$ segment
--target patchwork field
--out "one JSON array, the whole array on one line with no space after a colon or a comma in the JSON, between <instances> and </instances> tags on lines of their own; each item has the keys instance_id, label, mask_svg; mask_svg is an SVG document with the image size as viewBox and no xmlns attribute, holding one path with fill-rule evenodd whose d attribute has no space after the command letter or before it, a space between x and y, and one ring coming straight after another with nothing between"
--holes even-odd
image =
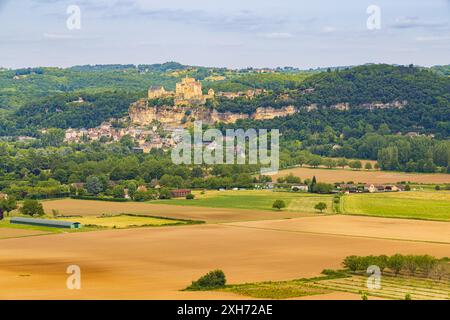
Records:
<instances>
[{"instance_id":1,"label":"patchwork field","mask_svg":"<svg viewBox=\"0 0 450 320\"><path fill-rule=\"evenodd\" d=\"M343 276L333 277L322 276L314 278L285 281L273 282L252 283L228 286L220 291L236 293L240 295L266 299L281 299L303 297L307 296L312 297L319 295L323 295L335 292L349 293L358 295L360 300L362 293L366 294L368 298L379 298L404 300L407 294L414 300L450 300L450 283L448 280L426 279L416 277L396 276L383 275L380 280L380 284L381 288L369 290L367 287L367 276L357 275L342 272Z\"/></svg>"},{"instance_id":2,"label":"patchwork field","mask_svg":"<svg viewBox=\"0 0 450 320\"><path fill-rule=\"evenodd\" d=\"M437 192L431 191L422 191L420 192L402 192L392 193L370 194L355 194L347 195L341 198L341 209L343 213L351 214L366 215L385 217L395 217L415 219L424 219L450 221L450 191L441 191Z\"/></svg>"},{"instance_id":3,"label":"patchwork field","mask_svg":"<svg viewBox=\"0 0 450 320\"><path fill-rule=\"evenodd\" d=\"M277 211L271 207L275 200L283 200L286 204L284 211L318 213L313 207L319 202L325 202L328 207L324 212L331 213L332 197L329 195L323 195L304 193L282 192L277 192L265 190L242 190L236 191L228 190L226 191L206 191L204 195L199 192L194 192L195 196L195 200L177 199L155 201L154 203L204 207L215 208L228 208L243 209L262 210Z\"/></svg>"},{"instance_id":4,"label":"patchwork field","mask_svg":"<svg viewBox=\"0 0 450 320\"><path fill-rule=\"evenodd\" d=\"M124 202L126 203L86 200L63 199L42 202L44 209L47 214L51 214L53 209L58 210L61 214L69 216L99 216L103 214L132 214L145 215L178 219L204 221L210 223L241 221L264 220L269 219L296 218L311 215L307 213L286 211L278 212L267 210L241 210L230 208L213 208L175 205L168 205L169 202L164 202L164 204L150 203Z\"/></svg>"},{"instance_id":5,"label":"patchwork field","mask_svg":"<svg viewBox=\"0 0 450 320\"><path fill-rule=\"evenodd\" d=\"M282 281L317 276L325 268L339 269L343 258L349 255L388 254L400 253L407 254L429 254L438 257L448 256L450 245L446 243L436 243L412 240L390 240L384 228L374 229L370 220L375 219L381 224L384 219L384 225L392 224L389 234L404 232L395 230L396 220L378 218L338 216L347 220L348 230L357 230L362 233L370 231L371 237L354 236L350 233L345 235L324 234L283 230L275 225L278 221L265 221L265 228L258 228L225 224L210 224L182 227L144 228L61 234L33 237L0 240L0 298L83 299L119 298L130 299L161 298L193 299L238 298L235 294L228 292L186 292L180 291L200 276L211 270L219 268L225 271L230 284L267 281ZM67 267L74 264L80 266L82 274L82 290L66 290ZM414 221L417 230L428 230L429 234L445 234L445 230L429 225L436 222ZM356 218L362 219L357 223L351 222ZM316 219L325 219L329 217L320 216Z\"/></svg>"},{"instance_id":6,"label":"patchwork field","mask_svg":"<svg viewBox=\"0 0 450 320\"><path fill-rule=\"evenodd\" d=\"M279 177L285 176L291 173L296 176L300 177L302 180L316 176L318 181L332 183L344 181L345 182L352 181L356 183L360 182L365 183L395 183L403 181L409 181L413 183L420 183L439 184L450 183L450 174L427 174L409 173L380 171L371 171L361 170L359 171L347 169L331 169L319 168L299 167L285 170L280 170L276 175L271 176L274 181Z\"/></svg>"}]
</instances>

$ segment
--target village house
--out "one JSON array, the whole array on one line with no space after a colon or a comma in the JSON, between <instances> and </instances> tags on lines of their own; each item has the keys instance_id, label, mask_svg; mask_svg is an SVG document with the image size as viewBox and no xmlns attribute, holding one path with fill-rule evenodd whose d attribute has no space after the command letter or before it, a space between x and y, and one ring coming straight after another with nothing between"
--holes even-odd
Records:
<instances>
[{"instance_id":1,"label":"village house","mask_svg":"<svg viewBox=\"0 0 450 320\"><path fill-rule=\"evenodd\" d=\"M171 196L174 198L186 197L189 194L191 194L191 190L189 189L178 189L176 190L171 190Z\"/></svg>"},{"instance_id":2,"label":"village house","mask_svg":"<svg viewBox=\"0 0 450 320\"><path fill-rule=\"evenodd\" d=\"M291 186L291 190L293 191L308 192L309 188L308 185L304 184L299 184Z\"/></svg>"}]
</instances>

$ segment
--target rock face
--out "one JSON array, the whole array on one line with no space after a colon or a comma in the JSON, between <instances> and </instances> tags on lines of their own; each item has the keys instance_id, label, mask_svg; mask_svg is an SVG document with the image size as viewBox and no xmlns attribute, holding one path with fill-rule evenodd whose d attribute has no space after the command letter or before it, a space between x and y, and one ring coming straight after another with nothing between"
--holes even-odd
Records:
<instances>
[{"instance_id":1,"label":"rock face","mask_svg":"<svg viewBox=\"0 0 450 320\"><path fill-rule=\"evenodd\" d=\"M257 108L256 112L253 114L252 118L256 120L261 120L272 119L276 117L283 117L291 115L295 113L296 109L292 106L288 106L280 109L268 108Z\"/></svg>"},{"instance_id":2,"label":"rock face","mask_svg":"<svg viewBox=\"0 0 450 320\"><path fill-rule=\"evenodd\" d=\"M213 124L218 122L227 123L234 123L240 119L250 119L261 120L272 119L276 117L282 117L294 114L297 110L292 106L290 106L279 109L269 108L257 108L256 112L252 115L227 112L221 113L216 110L211 110L201 106L188 106L184 105L166 106L150 106L147 99L142 99L130 105L129 111L129 115L134 125L149 125L156 121L163 124L174 125L182 125L194 120L201 121L208 124Z\"/></svg>"}]
</instances>

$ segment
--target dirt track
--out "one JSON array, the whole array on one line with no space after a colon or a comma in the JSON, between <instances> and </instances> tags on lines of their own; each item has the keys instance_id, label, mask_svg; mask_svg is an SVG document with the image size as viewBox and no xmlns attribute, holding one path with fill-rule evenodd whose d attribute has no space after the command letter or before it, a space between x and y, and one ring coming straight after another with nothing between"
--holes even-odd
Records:
<instances>
[{"instance_id":1,"label":"dirt track","mask_svg":"<svg viewBox=\"0 0 450 320\"><path fill-rule=\"evenodd\" d=\"M10 228L0 228L0 239L11 238L21 237L37 235L48 233L43 231L35 230L29 230Z\"/></svg>"},{"instance_id":2,"label":"dirt track","mask_svg":"<svg viewBox=\"0 0 450 320\"><path fill-rule=\"evenodd\" d=\"M0 240L0 299L19 298L27 299L32 298L66 298L79 299L112 298L162 299L167 298L192 299L237 298L233 294L215 293L189 293L178 291L188 285L190 281L213 269L220 268L224 270L230 283L237 283L270 280L283 280L314 276L325 268L339 268L343 257L350 255L409 253L434 255L440 257L449 255L450 245L444 244L366 238L347 236L294 232L237 227L229 225L200 225L194 226L103 231ZM80 265L82 272L82 291L67 290L65 286L67 277L65 273L67 266L73 264ZM417 230L421 230L422 221L416 221ZM360 232L364 230L364 223L359 222ZM376 231L369 227L371 234L376 235ZM384 237L383 228L378 235ZM279 223L273 220L275 226ZM269 226L272 222L265 222Z\"/></svg>"}]
</instances>

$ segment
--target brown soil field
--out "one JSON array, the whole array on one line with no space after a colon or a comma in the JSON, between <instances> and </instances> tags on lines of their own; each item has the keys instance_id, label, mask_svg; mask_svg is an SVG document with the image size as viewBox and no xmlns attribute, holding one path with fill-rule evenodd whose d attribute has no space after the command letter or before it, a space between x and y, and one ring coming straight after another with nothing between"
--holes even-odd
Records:
<instances>
[{"instance_id":1,"label":"brown soil field","mask_svg":"<svg viewBox=\"0 0 450 320\"><path fill-rule=\"evenodd\" d=\"M31 236L38 235L49 233L47 232L36 230L19 229L11 228L0 228L0 239Z\"/></svg>"},{"instance_id":2,"label":"brown soil field","mask_svg":"<svg viewBox=\"0 0 450 320\"><path fill-rule=\"evenodd\" d=\"M0 240L0 299L150 299L196 299L239 298L233 294L216 292L180 292L193 280L211 270L220 268L226 273L229 283L237 283L292 279L315 276L324 268L340 268L342 259L348 255L389 254L399 253L410 254L428 254L440 257L449 255L450 245L444 244L312 233L273 230L270 225L279 221L266 222L267 229L251 228L226 224L211 224L179 227L149 228L61 234L33 237ZM82 290L66 290L66 267L74 264L81 266ZM368 226L372 236L385 237L383 229L378 234ZM422 230L423 221L415 221L417 230ZM364 224L359 222L355 224L364 233ZM348 230L352 229L350 219Z\"/></svg>"},{"instance_id":3,"label":"brown soil field","mask_svg":"<svg viewBox=\"0 0 450 320\"><path fill-rule=\"evenodd\" d=\"M434 242L448 244L450 245L450 223L446 222L424 221L420 221L404 219L391 219L371 217L333 215L331 216L309 217L295 219L271 221L259 221L236 223L230 225L250 228L254 228L286 231L295 232L302 232L318 234L345 235L355 237L363 237L415 241Z\"/></svg>"},{"instance_id":4,"label":"brown soil field","mask_svg":"<svg viewBox=\"0 0 450 320\"><path fill-rule=\"evenodd\" d=\"M365 183L396 183L402 181L409 181L413 183L440 183L438 184L450 183L450 174L427 174L407 173L383 171L373 171L341 169L329 169L319 168L299 167L280 171L271 177L275 182L277 178L285 176L291 173L296 176L300 177L302 180L316 176L317 180L323 182L332 183L344 181L345 182L352 181L356 183L360 182Z\"/></svg>"},{"instance_id":5,"label":"brown soil field","mask_svg":"<svg viewBox=\"0 0 450 320\"><path fill-rule=\"evenodd\" d=\"M275 213L270 211L258 210L250 210L238 209L194 207L159 204L128 202L123 203L119 202L95 201L87 200L63 199L62 200L46 201L42 202L44 209L47 214L51 214L52 209L59 210L60 214L69 215L80 215L85 216L106 214L118 214L122 213L146 215L171 218L204 221L210 223L241 221L264 220L286 218L296 218L312 215L306 213L284 212Z\"/></svg>"}]
</instances>

